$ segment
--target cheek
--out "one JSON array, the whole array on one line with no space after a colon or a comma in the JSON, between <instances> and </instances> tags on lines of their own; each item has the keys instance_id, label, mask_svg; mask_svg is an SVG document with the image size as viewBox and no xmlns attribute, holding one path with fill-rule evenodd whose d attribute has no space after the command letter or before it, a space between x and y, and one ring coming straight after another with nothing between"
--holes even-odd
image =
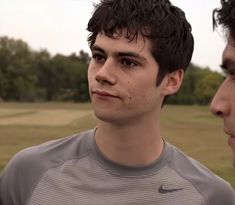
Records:
<instances>
[{"instance_id":1,"label":"cheek","mask_svg":"<svg viewBox=\"0 0 235 205\"><path fill-rule=\"evenodd\" d=\"M90 84L91 82L94 78L94 71L93 73L92 68L91 70L89 66L87 74L88 83Z\"/></svg>"},{"instance_id":2,"label":"cheek","mask_svg":"<svg viewBox=\"0 0 235 205\"><path fill-rule=\"evenodd\" d=\"M137 104L149 104L152 98L154 98L156 91L157 93L156 89L155 84L149 82L143 83L138 83L140 84L128 82L128 85L130 89L128 91L128 100L131 102L135 102Z\"/></svg>"},{"instance_id":3,"label":"cheek","mask_svg":"<svg viewBox=\"0 0 235 205\"><path fill-rule=\"evenodd\" d=\"M232 108L231 106L232 114L232 119L235 124L235 93L232 100ZM234 129L235 129L235 128L234 127Z\"/></svg>"}]
</instances>

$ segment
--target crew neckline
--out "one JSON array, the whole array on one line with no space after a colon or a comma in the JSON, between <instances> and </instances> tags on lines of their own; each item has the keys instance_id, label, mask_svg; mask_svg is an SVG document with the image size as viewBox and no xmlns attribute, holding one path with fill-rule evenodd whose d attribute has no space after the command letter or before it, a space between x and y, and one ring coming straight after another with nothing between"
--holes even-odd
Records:
<instances>
[{"instance_id":1,"label":"crew neckline","mask_svg":"<svg viewBox=\"0 0 235 205\"><path fill-rule=\"evenodd\" d=\"M125 177L144 177L155 174L157 172L167 165L171 159L172 154L171 153L170 145L163 139L164 145L163 150L159 158L152 163L148 165L144 166L130 166L121 164L111 160L105 156L104 155L98 147L95 140L95 133L96 129L94 129L90 139L91 150L93 154L93 155L102 167L110 172L115 175L119 175Z\"/></svg>"}]
</instances>

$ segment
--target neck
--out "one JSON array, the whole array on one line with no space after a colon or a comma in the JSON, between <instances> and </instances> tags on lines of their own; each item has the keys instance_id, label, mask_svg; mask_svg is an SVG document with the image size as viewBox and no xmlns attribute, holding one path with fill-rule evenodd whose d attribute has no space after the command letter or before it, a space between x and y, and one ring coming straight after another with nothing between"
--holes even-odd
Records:
<instances>
[{"instance_id":1,"label":"neck","mask_svg":"<svg viewBox=\"0 0 235 205\"><path fill-rule=\"evenodd\" d=\"M124 165L131 166L145 166L150 164L159 158L164 146L161 136L160 137L159 123L157 123L155 118L154 121L142 124L134 125L115 125L107 122L99 121L98 126L95 137L97 145L102 153L108 158L113 161Z\"/></svg>"}]
</instances>

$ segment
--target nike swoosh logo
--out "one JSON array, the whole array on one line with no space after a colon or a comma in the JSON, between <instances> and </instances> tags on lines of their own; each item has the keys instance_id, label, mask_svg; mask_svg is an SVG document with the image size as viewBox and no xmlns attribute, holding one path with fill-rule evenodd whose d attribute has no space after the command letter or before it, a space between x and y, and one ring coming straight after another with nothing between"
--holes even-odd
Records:
<instances>
[{"instance_id":1,"label":"nike swoosh logo","mask_svg":"<svg viewBox=\"0 0 235 205\"><path fill-rule=\"evenodd\" d=\"M183 190L183 188L171 189L167 189L163 188L163 185L161 185L158 190L160 192L158 193L166 194L164 193L169 193L177 191Z\"/></svg>"}]
</instances>

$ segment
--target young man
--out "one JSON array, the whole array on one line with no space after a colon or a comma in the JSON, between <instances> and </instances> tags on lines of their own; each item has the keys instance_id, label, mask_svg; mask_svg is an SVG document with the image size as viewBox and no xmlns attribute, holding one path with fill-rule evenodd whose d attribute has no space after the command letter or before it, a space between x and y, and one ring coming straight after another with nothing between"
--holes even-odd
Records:
<instances>
[{"instance_id":1,"label":"young man","mask_svg":"<svg viewBox=\"0 0 235 205\"><path fill-rule=\"evenodd\" d=\"M175 147L164 140L160 134L160 129L159 125L161 108L165 97L175 93L180 87L185 70L191 59L193 48L193 39L190 26L181 10L173 5L167 0L104 0L97 5L93 15L88 24L89 40L92 56L88 72L88 77L91 100L98 123L96 128L76 135L27 149L17 154L9 163L3 173L0 183L0 196L2 205L29 205L100 204L104 205L129 204L141 205L145 204L172 205L235 205L235 198L232 188L228 183L216 176L199 163L185 155Z\"/></svg>"},{"instance_id":2,"label":"young man","mask_svg":"<svg viewBox=\"0 0 235 205\"><path fill-rule=\"evenodd\" d=\"M227 43L223 53L222 59L222 63L221 68L226 72L226 78L220 87L213 99L211 105L211 110L215 115L224 119L224 129L225 133L229 136L228 143L232 149L234 157L234 167L235 165L235 0L221 0L222 7L214 10L214 15L213 13L214 21L214 26L217 26L217 23L223 27L226 32Z\"/></svg>"}]
</instances>

